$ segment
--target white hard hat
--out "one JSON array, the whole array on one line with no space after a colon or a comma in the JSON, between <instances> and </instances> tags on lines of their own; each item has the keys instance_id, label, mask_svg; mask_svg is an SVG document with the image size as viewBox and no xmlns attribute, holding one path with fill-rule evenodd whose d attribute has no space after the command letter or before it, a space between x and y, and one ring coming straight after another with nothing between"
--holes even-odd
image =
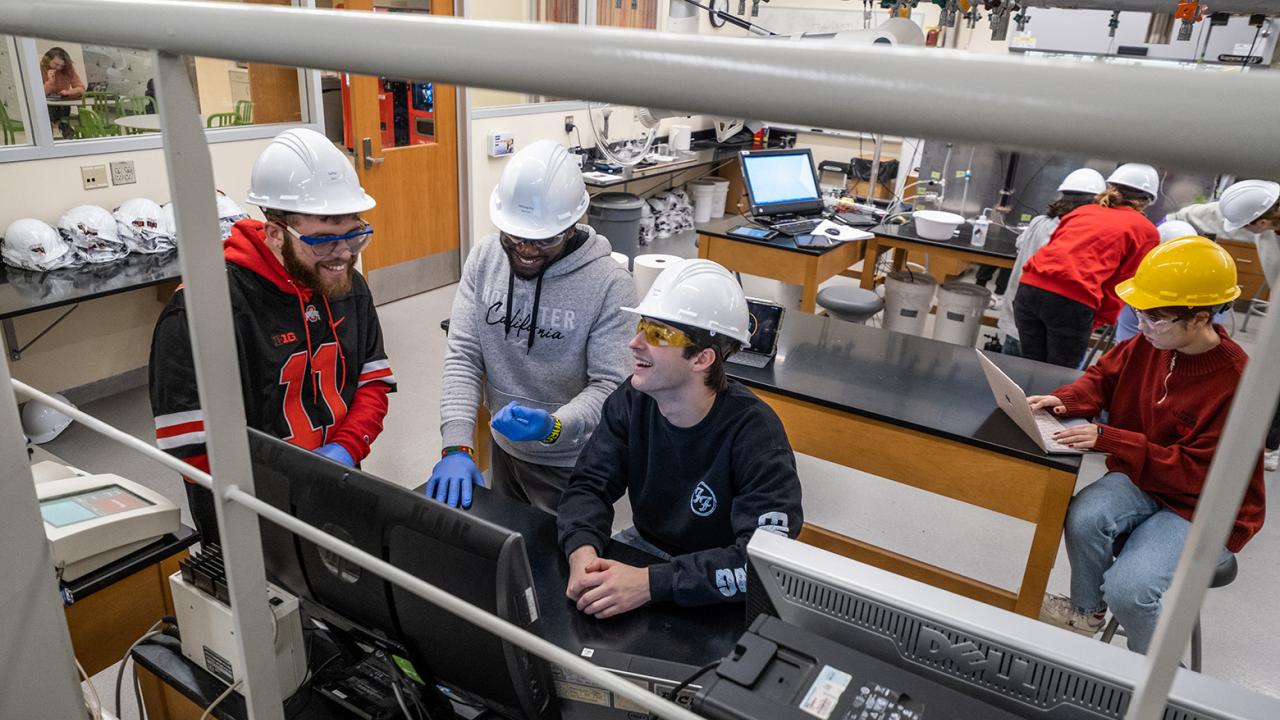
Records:
<instances>
[{"instance_id":1,"label":"white hard hat","mask_svg":"<svg viewBox=\"0 0 1280 720\"><path fill-rule=\"evenodd\" d=\"M1102 193L1106 188L1106 182L1100 172L1089 168L1080 168L1066 176L1058 188L1058 192L1070 192L1085 193L1095 195Z\"/></svg>"},{"instance_id":2,"label":"white hard hat","mask_svg":"<svg viewBox=\"0 0 1280 720\"><path fill-rule=\"evenodd\" d=\"M25 434L36 444L43 444L54 439L71 423L72 419L68 416L35 400L31 400L24 404L21 414L21 423ZM53 394L55 399L73 406L62 394Z\"/></svg>"},{"instance_id":3,"label":"white hard hat","mask_svg":"<svg viewBox=\"0 0 1280 720\"><path fill-rule=\"evenodd\" d=\"M577 162L564 146L550 140L539 140L516 153L505 167L499 182L492 192L489 205L491 219L495 226L508 235L524 239L543 239L552 237L572 226L587 212L590 200Z\"/></svg>"},{"instance_id":4,"label":"white hard hat","mask_svg":"<svg viewBox=\"0 0 1280 720\"><path fill-rule=\"evenodd\" d=\"M1223 226L1225 231L1234 232L1256 221L1275 205L1280 196L1280 183L1262 180L1243 180L1228 187L1222 194L1219 201L1219 208L1223 216Z\"/></svg>"},{"instance_id":5,"label":"white hard hat","mask_svg":"<svg viewBox=\"0 0 1280 720\"><path fill-rule=\"evenodd\" d=\"M127 255L128 249L124 242L118 237L117 223L112 213L100 207L92 205L82 205L71 209L64 214L59 223L59 228L65 238L76 251L77 258L90 263L102 263L114 261Z\"/></svg>"},{"instance_id":6,"label":"white hard hat","mask_svg":"<svg viewBox=\"0 0 1280 720\"><path fill-rule=\"evenodd\" d=\"M157 253L164 252L173 247L173 236L162 228L162 208L155 202L147 198L138 197L127 200L112 213L117 223L117 234L131 252L148 253Z\"/></svg>"},{"instance_id":7,"label":"white hard hat","mask_svg":"<svg viewBox=\"0 0 1280 720\"><path fill-rule=\"evenodd\" d=\"M1156 227L1158 228L1161 243L1184 237L1192 237L1201 235L1195 227L1189 223L1181 220L1167 220Z\"/></svg>"},{"instance_id":8,"label":"white hard hat","mask_svg":"<svg viewBox=\"0 0 1280 720\"><path fill-rule=\"evenodd\" d=\"M251 184L247 196L248 202L263 208L282 212L329 216L359 213L373 208L376 203L361 187L355 169L345 154L323 135L311 129L297 128L284 131L275 137L255 162L251 175Z\"/></svg>"},{"instance_id":9,"label":"white hard hat","mask_svg":"<svg viewBox=\"0 0 1280 720\"><path fill-rule=\"evenodd\" d=\"M745 344L750 341L749 316L745 294L734 276L718 263L703 259L687 259L669 266L661 272L637 308L623 307L622 310L658 320L680 324L726 335Z\"/></svg>"},{"instance_id":10,"label":"white hard hat","mask_svg":"<svg viewBox=\"0 0 1280 720\"><path fill-rule=\"evenodd\" d=\"M1116 168L1107 179L1108 183L1142 191L1153 198L1159 196L1159 173L1155 168L1149 165L1140 163L1125 163Z\"/></svg>"},{"instance_id":11,"label":"white hard hat","mask_svg":"<svg viewBox=\"0 0 1280 720\"><path fill-rule=\"evenodd\" d=\"M27 218L17 220L10 224L4 234L3 242L0 246L0 256L7 265L34 271L47 271L74 264L75 259L73 250L58 232L41 220Z\"/></svg>"},{"instance_id":12,"label":"white hard hat","mask_svg":"<svg viewBox=\"0 0 1280 720\"><path fill-rule=\"evenodd\" d=\"M226 240L231 234L231 229L237 221L250 217L238 204L228 196L218 193L216 198L217 204L217 211L222 240Z\"/></svg>"}]
</instances>

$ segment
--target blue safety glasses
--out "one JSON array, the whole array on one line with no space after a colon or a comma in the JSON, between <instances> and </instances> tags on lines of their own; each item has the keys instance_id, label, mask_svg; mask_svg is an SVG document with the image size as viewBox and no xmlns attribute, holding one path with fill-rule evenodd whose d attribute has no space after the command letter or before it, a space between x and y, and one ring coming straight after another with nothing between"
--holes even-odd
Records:
<instances>
[{"instance_id":1,"label":"blue safety glasses","mask_svg":"<svg viewBox=\"0 0 1280 720\"><path fill-rule=\"evenodd\" d=\"M357 254L371 241L374 230L370 224L364 223L361 227L348 233L337 235L304 235L288 225L283 225L291 234L309 247L315 256L323 258L337 254L345 244L352 254Z\"/></svg>"}]
</instances>

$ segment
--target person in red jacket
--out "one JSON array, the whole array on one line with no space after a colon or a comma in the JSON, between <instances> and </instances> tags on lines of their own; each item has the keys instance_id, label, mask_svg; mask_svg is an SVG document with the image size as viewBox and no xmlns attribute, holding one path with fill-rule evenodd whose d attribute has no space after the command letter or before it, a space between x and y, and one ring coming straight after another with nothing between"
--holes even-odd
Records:
<instances>
[{"instance_id":1,"label":"person in red jacket","mask_svg":"<svg viewBox=\"0 0 1280 720\"><path fill-rule=\"evenodd\" d=\"M1161 609L1161 597L1170 584L1247 359L1246 354L1211 317L1240 296L1234 261L1224 248L1203 237L1189 237L1171 241L1150 252L1138 267L1136 276L1116 287L1119 297L1136 309L1141 334L1116 346L1076 381L1047 395L1028 398L1033 409L1046 408L1063 417L1092 417L1107 411L1107 422L1071 426L1055 436L1068 446L1107 454L1107 474L1075 495L1069 507L1064 532L1071 569L1070 597L1046 595L1040 618L1090 636L1101 629L1108 608L1125 629L1131 651L1146 653ZM1221 559L1240 550L1261 527L1266 515L1261 453ZM1116 541L1128 536L1118 555L1113 557Z\"/></svg>"},{"instance_id":2,"label":"person in red jacket","mask_svg":"<svg viewBox=\"0 0 1280 720\"><path fill-rule=\"evenodd\" d=\"M253 167L249 201L262 207L267 223L245 218L235 224L224 248L247 425L351 467L367 456L382 427L395 379L383 348L381 328L369 289L353 265L373 231L357 214L375 205L361 187L349 162L321 133L297 128L283 132L268 145ZM195 381L184 295L179 287L162 314L154 331L149 368L151 398L158 447L208 472L203 415ZM192 515L204 543L217 542L219 535L212 493L189 481L185 484Z\"/></svg>"},{"instance_id":3,"label":"person in red jacket","mask_svg":"<svg viewBox=\"0 0 1280 720\"><path fill-rule=\"evenodd\" d=\"M1096 204L1078 208L1064 217L1046 245L1025 264L1014 304L1014 317L1024 357L1073 368L1080 366L1094 326L1113 324L1124 304L1116 298L1115 284L1132 277L1141 259L1160 242L1157 228L1141 213L1159 192L1159 175L1150 165L1131 163L1119 166L1107 180L1108 188L1097 197Z\"/></svg>"}]
</instances>

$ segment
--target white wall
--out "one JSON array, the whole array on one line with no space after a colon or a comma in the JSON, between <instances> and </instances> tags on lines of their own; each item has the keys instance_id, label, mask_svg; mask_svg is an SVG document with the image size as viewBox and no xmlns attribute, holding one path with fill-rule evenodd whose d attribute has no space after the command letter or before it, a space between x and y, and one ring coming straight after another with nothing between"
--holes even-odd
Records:
<instances>
[{"instance_id":1,"label":"white wall","mask_svg":"<svg viewBox=\"0 0 1280 720\"><path fill-rule=\"evenodd\" d=\"M163 303L154 287L83 302L79 308L32 347L17 361L9 361L13 377L45 390L60 391L147 366L151 333ZM0 229L21 217L32 217L56 224L64 211L81 204L96 204L111 210L130 197L145 196L162 203L169 200L168 177L161 149L127 153L0 164L0 187L5 188L4 202L0 204ZM212 144L211 153L217 186L239 202L247 191L250 167L268 140ZM123 159L134 160L138 183L88 191L81 189L80 166ZM20 317L14 320L20 343L26 343L65 311L63 307Z\"/></svg>"}]
</instances>

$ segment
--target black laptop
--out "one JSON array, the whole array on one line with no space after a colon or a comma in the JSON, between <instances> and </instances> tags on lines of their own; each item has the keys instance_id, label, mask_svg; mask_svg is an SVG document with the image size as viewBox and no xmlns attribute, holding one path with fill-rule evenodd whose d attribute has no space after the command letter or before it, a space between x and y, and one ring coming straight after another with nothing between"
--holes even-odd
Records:
<instances>
[{"instance_id":1,"label":"black laptop","mask_svg":"<svg viewBox=\"0 0 1280 720\"><path fill-rule=\"evenodd\" d=\"M794 236L809 233L820 223L824 209L812 155L810 149L747 150L740 153L740 163L753 218L785 234Z\"/></svg>"}]
</instances>

